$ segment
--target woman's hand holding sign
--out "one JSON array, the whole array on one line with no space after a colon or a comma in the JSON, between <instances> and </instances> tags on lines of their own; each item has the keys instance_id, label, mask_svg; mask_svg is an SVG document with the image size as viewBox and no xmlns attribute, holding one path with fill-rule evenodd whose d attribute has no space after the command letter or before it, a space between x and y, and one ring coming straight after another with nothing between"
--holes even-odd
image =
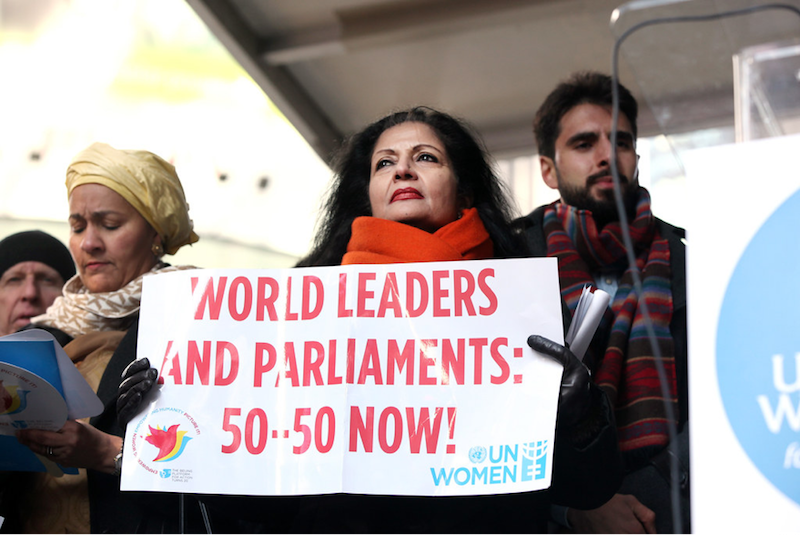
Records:
<instances>
[{"instance_id":1,"label":"woman's hand holding sign","mask_svg":"<svg viewBox=\"0 0 800 535\"><path fill-rule=\"evenodd\" d=\"M561 425L571 427L584 420L590 411L594 402L594 397L592 393L592 382L589 370L567 347L556 343L539 335L531 335L527 341L529 346L536 351L554 359L564 366L560 391L558 410L558 420Z\"/></svg>"},{"instance_id":2,"label":"woman's hand holding sign","mask_svg":"<svg viewBox=\"0 0 800 535\"><path fill-rule=\"evenodd\" d=\"M117 418L120 426L125 427L132 418L139 410L144 397L152 388L158 376L158 371L151 367L147 357L132 361L123 371L122 380L118 390L117 405Z\"/></svg>"},{"instance_id":3,"label":"woman's hand holding sign","mask_svg":"<svg viewBox=\"0 0 800 535\"><path fill-rule=\"evenodd\" d=\"M568 472L576 465L597 467L597 473L591 475L587 472L573 472L573 480L566 485L563 478L554 477L550 490L554 503L571 503L570 511L594 509L597 502L583 501L575 495L573 489L585 484L605 488L604 492L613 494L621 485L623 469L622 458L618 451L616 429L613 424L614 418L607 396L592 380L588 369L569 348L538 335L531 335L527 341L531 348L561 363L564 367L561 383L556 424L557 439L572 444L573 448L562 448L562 455L555 457L553 473ZM597 443L617 451L617 455L596 455Z\"/></svg>"}]
</instances>

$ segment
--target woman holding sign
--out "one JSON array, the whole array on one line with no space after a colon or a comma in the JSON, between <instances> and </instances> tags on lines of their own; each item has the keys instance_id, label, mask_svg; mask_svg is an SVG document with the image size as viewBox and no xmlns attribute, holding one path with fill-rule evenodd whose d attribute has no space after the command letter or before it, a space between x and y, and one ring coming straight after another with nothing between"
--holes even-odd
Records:
<instances>
[{"instance_id":1,"label":"woman holding sign","mask_svg":"<svg viewBox=\"0 0 800 535\"><path fill-rule=\"evenodd\" d=\"M415 108L387 116L353 136L336 163L337 173L313 250L299 265L362 264L483 259L523 256L525 251L509 228L511 212L505 191L476 137L456 118L429 108ZM408 498L343 495L317 497L319 516L304 518L300 530L352 530L366 522L369 530L384 531L458 531L509 532L546 530L549 493L580 508L592 508L602 503L603 496L613 495L621 476L613 428L604 395L592 384L584 367L564 348L539 338L535 348L565 364L560 402L552 487L546 492L460 498Z\"/></svg>"},{"instance_id":2,"label":"woman holding sign","mask_svg":"<svg viewBox=\"0 0 800 535\"><path fill-rule=\"evenodd\" d=\"M95 143L77 155L68 167L66 182L69 203L70 249L79 273L65 284L63 293L43 315L33 318L31 327L57 331L72 340L63 347L90 385L108 408L89 422L68 420L60 431L26 430L19 432L18 440L35 452L65 466L83 468L77 475L54 478L44 473L23 474L26 480L22 492L17 493L23 529L29 532L81 532L130 531L135 529L142 516L122 501L118 478L123 431L116 423L115 400L122 370L135 357L133 351L143 278L147 275L185 268L169 266L162 261L163 254L174 254L184 245L197 242L181 183L172 165L151 152L118 150L101 143Z\"/></svg>"}]
</instances>

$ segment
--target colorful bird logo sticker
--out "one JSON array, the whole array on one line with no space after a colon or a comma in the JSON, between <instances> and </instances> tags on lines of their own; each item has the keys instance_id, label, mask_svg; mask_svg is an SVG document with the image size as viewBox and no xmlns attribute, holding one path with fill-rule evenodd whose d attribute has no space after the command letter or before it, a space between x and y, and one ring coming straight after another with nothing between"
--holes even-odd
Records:
<instances>
[{"instance_id":1,"label":"colorful bird logo sticker","mask_svg":"<svg viewBox=\"0 0 800 535\"><path fill-rule=\"evenodd\" d=\"M163 428L149 426L150 434L144 438L149 443L160 449L157 455L153 460L155 462L174 460L182 454L188 442L192 438L186 436L187 431L178 431L179 425L178 423L167 428Z\"/></svg>"},{"instance_id":2,"label":"colorful bird logo sticker","mask_svg":"<svg viewBox=\"0 0 800 535\"><path fill-rule=\"evenodd\" d=\"M5 387L2 380L0 380L0 415L9 415L21 412L27 407L27 394L30 392L26 390L20 390L18 385L10 385L9 387Z\"/></svg>"}]
</instances>

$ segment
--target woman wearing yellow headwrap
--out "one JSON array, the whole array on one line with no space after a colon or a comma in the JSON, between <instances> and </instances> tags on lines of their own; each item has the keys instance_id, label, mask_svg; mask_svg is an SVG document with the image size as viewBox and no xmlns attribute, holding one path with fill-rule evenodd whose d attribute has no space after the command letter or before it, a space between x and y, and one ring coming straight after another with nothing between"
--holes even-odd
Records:
<instances>
[{"instance_id":1,"label":"woman wearing yellow headwrap","mask_svg":"<svg viewBox=\"0 0 800 535\"><path fill-rule=\"evenodd\" d=\"M170 267L161 260L163 254L174 254L181 247L199 240L193 230L183 189L173 166L155 154L145 151L118 150L105 144L95 143L77 155L68 168L66 183L69 201L70 249L79 273L65 284L62 295L43 315L32 319L31 327L52 330L72 338L63 348L104 403L105 412L89 421L68 421L60 431L24 430L18 439L36 453L47 456L62 465L81 468L78 475L54 478L45 473L27 474L27 491L18 493L20 500L21 529L28 532L79 532L134 531L143 515L137 515L128 498L120 493L118 475L124 430L116 424L115 397L123 368L135 358L135 345L143 278L147 275L191 267Z\"/></svg>"}]
</instances>

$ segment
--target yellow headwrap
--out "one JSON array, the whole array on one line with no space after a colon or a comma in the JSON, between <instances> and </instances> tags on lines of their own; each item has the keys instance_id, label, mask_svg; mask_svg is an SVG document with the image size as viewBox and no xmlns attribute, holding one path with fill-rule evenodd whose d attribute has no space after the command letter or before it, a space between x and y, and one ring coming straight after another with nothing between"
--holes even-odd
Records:
<instances>
[{"instance_id":1,"label":"yellow headwrap","mask_svg":"<svg viewBox=\"0 0 800 535\"><path fill-rule=\"evenodd\" d=\"M168 254L174 254L184 245L196 242L200 238L193 232L193 225L188 213L189 207L180 181L174 166L149 151L118 150L104 143L94 143L76 156L67 169L66 184L69 197L76 186L93 183L108 187L120 195L136 209L160 236L164 250Z\"/></svg>"}]
</instances>

